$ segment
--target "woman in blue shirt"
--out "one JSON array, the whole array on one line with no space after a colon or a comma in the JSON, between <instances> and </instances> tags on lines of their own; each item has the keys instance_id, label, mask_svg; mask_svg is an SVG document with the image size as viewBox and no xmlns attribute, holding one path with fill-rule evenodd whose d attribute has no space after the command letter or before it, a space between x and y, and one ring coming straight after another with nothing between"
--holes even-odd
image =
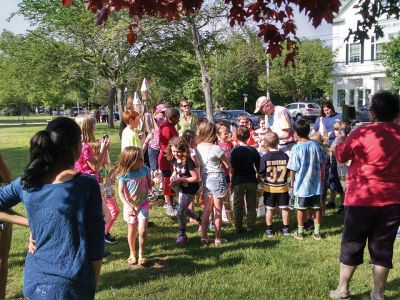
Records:
<instances>
[{"instance_id":1,"label":"woman in blue shirt","mask_svg":"<svg viewBox=\"0 0 400 300\"><path fill-rule=\"evenodd\" d=\"M27 255L24 273L24 295L30 299L93 299L100 272L101 265L104 252L104 223L102 211L102 203L99 185L94 177L77 173L73 170L74 162L78 157L81 151L81 132L79 127L72 119L61 117L50 121L45 130L37 132L32 138L30 144L30 160L22 176L0 191L0 210L6 210L20 202L24 203L28 217L29 225L36 247L36 251Z\"/></svg>"},{"instance_id":2,"label":"woman in blue shirt","mask_svg":"<svg viewBox=\"0 0 400 300\"><path fill-rule=\"evenodd\" d=\"M329 147L335 139L335 135L333 134L334 128L334 123L342 121L342 115L336 112L333 105L331 101L326 101L322 106L321 113L321 117L316 120L313 126L312 133L316 132L320 132L326 138L328 142ZM324 184L322 195L323 203L324 204L326 197L326 192L328 188L330 190L330 194L329 201L326 206L326 208L335 208L336 206L335 201L337 192L341 195L341 204L343 201L343 188L340 183L337 170L336 158L332 156L331 160L327 159L325 164L326 176L325 175L326 180ZM324 128L321 128L321 122L322 124Z\"/></svg>"}]
</instances>

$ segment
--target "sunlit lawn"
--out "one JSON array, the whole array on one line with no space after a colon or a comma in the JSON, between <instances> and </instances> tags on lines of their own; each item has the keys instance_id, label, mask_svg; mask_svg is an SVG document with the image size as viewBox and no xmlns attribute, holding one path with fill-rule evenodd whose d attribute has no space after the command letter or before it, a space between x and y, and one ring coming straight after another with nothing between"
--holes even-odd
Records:
<instances>
[{"instance_id":1,"label":"sunlit lawn","mask_svg":"<svg viewBox=\"0 0 400 300\"><path fill-rule=\"evenodd\" d=\"M263 238L264 227L263 220L259 219L255 234L248 236L237 236L231 227L226 226L222 235L230 242L218 248L211 246L201 246L196 225L189 226L189 242L183 249L175 246L177 224L175 220L164 215L162 208L152 209L151 219L157 226L149 228L149 237L146 251L149 259L149 265L144 268L128 268L126 261L128 254L128 247L126 239L126 227L121 216L112 229L112 233L119 238L119 244L107 248L111 253L103 266L101 280L97 295L98 299L278 299L327 299L328 292L338 283L338 258L340 246L341 219L330 210L327 217L323 219L322 231L324 236L323 241L316 241L309 235L302 241L279 235L272 239ZM44 126L24 126L0 127L1 146L0 150L12 170L15 177L20 175L27 161L29 140L32 135ZM28 230L14 226L14 234L10 258L10 271L6 295L10 298L22 297L23 267L28 234ZM351 287L355 299L367 299L372 285L367 254L364 263L357 271ZM400 299L400 244L398 240L395 246L394 263L395 269L390 273L386 295L390 299ZM112 139L112 161L117 160L119 149L118 129L110 130L99 124L98 137L107 131ZM19 205L18 209L23 212L23 208Z\"/></svg>"}]
</instances>

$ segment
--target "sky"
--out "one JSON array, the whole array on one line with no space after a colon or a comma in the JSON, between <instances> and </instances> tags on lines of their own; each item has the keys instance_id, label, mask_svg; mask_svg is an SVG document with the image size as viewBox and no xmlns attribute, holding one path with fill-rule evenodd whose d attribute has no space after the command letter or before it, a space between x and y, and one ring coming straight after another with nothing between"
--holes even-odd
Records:
<instances>
[{"instance_id":1,"label":"sky","mask_svg":"<svg viewBox=\"0 0 400 300\"><path fill-rule=\"evenodd\" d=\"M0 33L5 29L11 31L16 34L22 34L30 28L29 23L25 21L22 17L18 16L14 16L9 22L6 21L12 13L18 11L18 4L21 0L1 0L0 9ZM307 17L297 11L295 14L295 20L297 24L297 35L300 39L301 37L310 38L319 38L325 41L329 44L331 44L329 40L331 39L332 35L332 29L331 25L324 22L316 29L312 26Z\"/></svg>"}]
</instances>

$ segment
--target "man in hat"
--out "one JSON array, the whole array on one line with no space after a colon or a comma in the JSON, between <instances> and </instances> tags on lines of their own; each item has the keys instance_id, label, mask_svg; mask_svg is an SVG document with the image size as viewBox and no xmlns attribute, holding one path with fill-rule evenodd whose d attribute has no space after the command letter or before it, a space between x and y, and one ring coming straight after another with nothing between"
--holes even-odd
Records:
<instances>
[{"instance_id":1,"label":"man in hat","mask_svg":"<svg viewBox=\"0 0 400 300\"><path fill-rule=\"evenodd\" d=\"M257 99L256 103L256 107L254 113L258 113L259 111L265 115L265 120L267 131L275 132L278 136L279 140L279 144L278 148L284 152L289 153L291 148L294 144L294 131L292 127L293 121L287 109L281 106L275 106L270 99L269 100L266 96L262 96Z\"/></svg>"}]
</instances>

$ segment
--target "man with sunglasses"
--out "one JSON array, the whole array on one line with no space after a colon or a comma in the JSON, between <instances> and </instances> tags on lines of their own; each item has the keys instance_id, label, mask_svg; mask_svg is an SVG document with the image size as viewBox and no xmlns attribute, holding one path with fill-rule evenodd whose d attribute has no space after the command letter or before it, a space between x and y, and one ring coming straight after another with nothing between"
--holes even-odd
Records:
<instances>
[{"instance_id":1,"label":"man with sunglasses","mask_svg":"<svg viewBox=\"0 0 400 300\"><path fill-rule=\"evenodd\" d=\"M188 129L190 129L196 131L196 128L198 117L196 114L191 113L190 108L189 102L186 100L182 100L180 103L180 107L181 113L180 120L177 127L179 136L182 136L183 132Z\"/></svg>"},{"instance_id":2,"label":"man with sunglasses","mask_svg":"<svg viewBox=\"0 0 400 300\"><path fill-rule=\"evenodd\" d=\"M279 106L275 106L269 98L262 96L257 99L256 103L256 107L254 113L258 113L259 111L265 115L266 131L270 131L275 132L278 136L279 140L279 144L278 149L286 153L290 156L290 151L295 142L294 138L293 121L288 111L285 107Z\"/></svg>"}]
</instances>

